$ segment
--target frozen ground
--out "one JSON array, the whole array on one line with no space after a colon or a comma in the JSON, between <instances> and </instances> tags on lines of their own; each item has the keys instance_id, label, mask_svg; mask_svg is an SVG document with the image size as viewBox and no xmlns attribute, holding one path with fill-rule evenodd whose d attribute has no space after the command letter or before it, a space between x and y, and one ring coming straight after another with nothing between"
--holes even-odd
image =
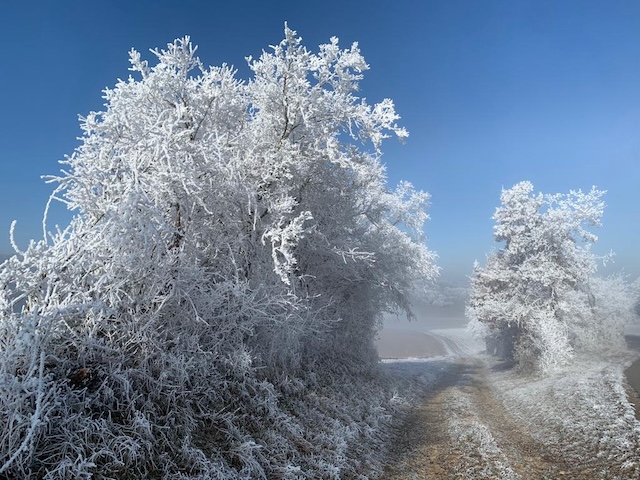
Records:
<instances>
[{"instance_id":1,"label":"frozen ground","mask_svg":"<svg viewBox=\"0 0 640 480\"><path fill-rule=\"evenodd\" d=\"M481 353L482 345L473 339L464 328L438 328L425 332L441 342L441 349L430 358L384 359L383 369L400 383L413 386L419 399L407 406L407 415L399 425L387 468L381 478L390 480L441 479L609 479L640 479L640 425L628 400L623 371L637 355L631 352L613 354L603 359L579 358L569 368L548 377L520 377L492 358Z\"/></svg>"}]
</instances>

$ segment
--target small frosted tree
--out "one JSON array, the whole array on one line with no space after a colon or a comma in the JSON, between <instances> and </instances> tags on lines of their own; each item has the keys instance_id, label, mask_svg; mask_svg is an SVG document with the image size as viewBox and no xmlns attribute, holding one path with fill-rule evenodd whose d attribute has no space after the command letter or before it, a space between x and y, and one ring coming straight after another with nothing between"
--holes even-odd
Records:
<instances>
[{"instance_id":1,"label":"small frosted tree","mask_svg":"<svg viewBox=\"0 0 640 480\"><path fill-rule=\"evenodd\" d=\"M488 349L509 358L515 359L523 369L548 370L567 361L573 355L574 337L574 322L592 317L595 300L590 285L591 279L596 270L596 258L589 248L598 238L587 228L599 225L604 209L603 192L594 188L587 193L572 191L567 195L533 194L533 185L529 182L522 182L501 193L501 204L493 216L495 241L504 242L503 248L489 255L485 267L475 264L467 313L473 323L481 323L490 331Z\"/></svg>"},{"instance_id":2,"label":"small frosted tree","mask_svg":"<svg viewBox=\"0 0 640 480\"><path fill-rule=\"evenodd\" d=\"M329 459L308 453L313 445L300 437L309 416L315 423L306 434L337 450L329 467L340 473L347 442L358 442L355 430L330 428L329 405L309 414L303 379L331 383L332 372L372 371L373 339L382 311L408 308L407 296L415 279L436 276L435 255L426 248L422 231L428 195L403 182L394 192L387 189L380 145L387 136L406 137L390 99L371 106L355 94L367 66L356 44L341 50L335 37L315 54L303 47L297 34L286 27L284 40L257 59L248 59L254 77L245 83L228 66L204 68L187 36L153 52L157 62L152 66L133 49L130 54L132 77L105 91L105 109L82 118L82 143L66 161L51 200L60 200L76 213L70 225L17 252L0 269L0 474L18 478L275 478L321 477Z\"/></svg>"}]
</instances>

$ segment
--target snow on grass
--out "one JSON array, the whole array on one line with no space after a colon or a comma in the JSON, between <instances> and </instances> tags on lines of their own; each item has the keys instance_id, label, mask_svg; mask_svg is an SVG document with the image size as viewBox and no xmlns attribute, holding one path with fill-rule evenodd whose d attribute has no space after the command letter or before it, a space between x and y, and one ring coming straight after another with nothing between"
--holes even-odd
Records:
<instances>
[{"instance_id":1,"label":"snow on grass","mask_svg":"<svg viewBox=\"0 0 640 480\"><path fill-rule=\"evenodd\" d=\"M600 360L578 358L575 363L559 372L542 377L520 377L511 371L494 373L490 378L495 391L511 414L527 425L532 436L590 474L612 479L640 479L640 424L635 418L635 413L627 398L623 370L632 358L627 354Z\"/></svg>"},{"instance_id":2,"label":"snow on grass","mask_svg":"<svg viewBox=\"0 0 640 480\"><path fill-rule=\"evenodd\" d=\"M462 392L457 390L451 392L448 405L450 410L450 416L448 424L448 433L451 439L453 448L461 457L460 473L466 478L515 480L520 478L510 466L507 458L497 444L489 428L478 419L476 405Z\"/></svg>"}]
</instances>

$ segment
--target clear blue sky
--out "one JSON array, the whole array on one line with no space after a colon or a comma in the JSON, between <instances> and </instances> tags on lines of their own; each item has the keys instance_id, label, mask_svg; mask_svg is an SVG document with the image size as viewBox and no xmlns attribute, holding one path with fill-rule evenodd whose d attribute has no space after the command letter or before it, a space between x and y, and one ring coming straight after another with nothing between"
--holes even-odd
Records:
<instances>
[{"instance_id":1,"label":"clear blue sky","mask_svg":"<svg viewBox=\"0 0 640 480\"><path fill-rule=\"evenodd\" d=\"M284 21L301 35L310 49L336 35L345 48L357 40L371 68L362 84L362 93L371 103L390 96L411 136L404 146L390 141L384 150L390 183L406 179L432 194L431 219L426 228L431 248L438 252L445 277L469 274L474 259L482 260L493 246L491 216L499 201L500 189L530 179L538 190L551 193L595 186L608 190L606 211L597 252L617 251L616 266L637 276L640 270L640 1L442 0L388 1L247 1L243 2L189 1L27 1L3 3L0 24L3 35L0 86L3 96L0 112L0 252L10 252L8 237L10 221L17 218L17 240L24 248L29 238L41 238L41 216L51 188L38 177L59 171L58 160L75 149L80 132L77 115L102 108L101 90L128 76L128 50L132 47L145 53L188 33L197 45L205 65L234 64L246 78L245 56L258 54L282 38ZM54 215L63 224L68 217L60 206Z\"/></svg>"}]
</instances>

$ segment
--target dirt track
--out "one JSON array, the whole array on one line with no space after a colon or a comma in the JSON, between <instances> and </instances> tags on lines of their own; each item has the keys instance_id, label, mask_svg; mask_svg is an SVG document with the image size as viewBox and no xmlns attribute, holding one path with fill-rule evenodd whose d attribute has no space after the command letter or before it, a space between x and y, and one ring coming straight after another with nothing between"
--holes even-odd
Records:
<instances>
[{"instance_id":1,"label":"dirt track","mask_svg":"<svg viewBox=\"0 0 640 480\"><path fill-rule=\"evenodd\" d=\"M577 480L599 478L575 465L567 464L557 452L553 453L529 434L526 427L511 416L504 408L501 402L494 394L487 380L488 368L481 359L469 357L458 359L442 377L435 390L416 408L408 416L398 428L390 462L382 478L392 480L443 479L517 479L534 480L567 478Z\"/></svg>"}]
</instances>

